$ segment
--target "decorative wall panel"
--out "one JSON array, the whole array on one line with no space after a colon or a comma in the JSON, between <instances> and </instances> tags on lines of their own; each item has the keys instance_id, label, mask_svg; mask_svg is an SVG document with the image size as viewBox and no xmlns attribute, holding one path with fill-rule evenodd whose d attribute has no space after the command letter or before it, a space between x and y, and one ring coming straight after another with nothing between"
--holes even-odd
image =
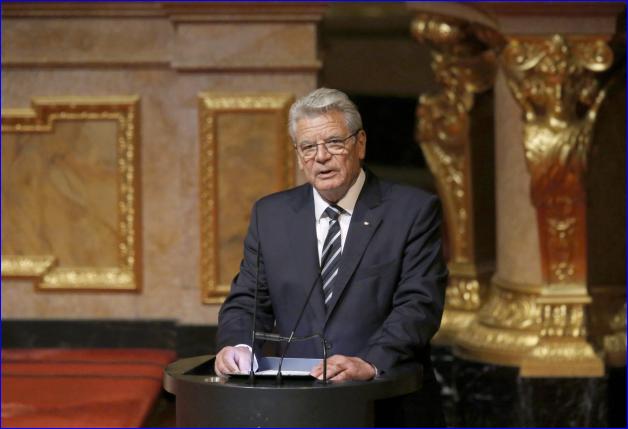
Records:
<instances>
[{"instance_id":1,"label":"decorative wall panel","mask_svg":"<svg viewBox=\"0 0 628 429\"><path fill-rule=\"evenodd\" d=\"M136 291L141 288L140 262L139 137L138 96L121 97L65 97L33 98L31 109L7 109L2 111L2 278L35 278L38 290L115 290Z\"/></svg>"},{"instance_id":2,"label":"decorative wall panel","mask_svg":"<svg viewBox=\"0 0 628 429\"><path fill-rule=\"evenodd\" d=\"M200 174L200 215L201 231L200 274L203 303L221 303L229 291L231 280L237 272L242 255L242 244L247 230L251 208L254 202L264 195L291 187L294 180L294 157L287 131L287 113L293 97L287 94L247 94L203 93L199 96Z\"/></svg>"}]
</instances>

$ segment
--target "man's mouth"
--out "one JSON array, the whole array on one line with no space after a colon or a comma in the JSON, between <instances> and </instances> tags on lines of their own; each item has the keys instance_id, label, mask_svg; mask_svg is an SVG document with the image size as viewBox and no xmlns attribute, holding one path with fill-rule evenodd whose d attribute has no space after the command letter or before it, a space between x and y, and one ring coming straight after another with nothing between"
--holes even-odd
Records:
<instances>
[{"instance_id":1,"label":"man's mouth","mask_svg":"<svg viewBox=\"0 0 628 429\"><path fill-rule=\"evenodd\" d=\"M332 170L322 170L317 173L317 176L324 179L324 178L328 178L334 175L336 171Z\"/></svg>"}]
</instances>

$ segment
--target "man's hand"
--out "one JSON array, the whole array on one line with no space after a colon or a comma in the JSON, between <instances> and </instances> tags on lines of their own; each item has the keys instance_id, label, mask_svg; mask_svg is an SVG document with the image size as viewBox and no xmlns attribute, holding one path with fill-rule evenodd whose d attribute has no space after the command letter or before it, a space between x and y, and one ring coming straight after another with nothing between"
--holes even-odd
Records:
<instances>
[{"instance_id":1,"label":"man's hand","mask_svg":"<svg viewBox=\"0 0 628 429\"><path fill-rule=\"evenodd\" d=\"M214 369L216 374L220 376L228 373L245 372L245 373L250 371L251 361L251 351L246 347L234 347L229 346L222 348L216 356Z\"/></svg>"},{"instance_id":2,"label":"man's hand","mask_svg":"<svg viewBox=\"0 0 628 429\"><path fill-rule=\"evenodd\" d=\"M358 357L352 357L341 355L334 355L327 359L327 379L333 381L347 381L351 380L360 381L364 381L369 380L375 377L376 373L375 369L372 365ZM310 374L314 377L322 380L323 376L323 364L321 363L312 369Z\"/></svg>"}]
</instances>

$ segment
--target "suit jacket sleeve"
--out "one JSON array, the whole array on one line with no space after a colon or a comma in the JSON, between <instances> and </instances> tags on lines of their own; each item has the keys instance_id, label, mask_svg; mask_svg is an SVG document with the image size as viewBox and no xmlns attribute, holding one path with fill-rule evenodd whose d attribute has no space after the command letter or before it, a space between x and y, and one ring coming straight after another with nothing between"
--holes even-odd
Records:
<instances>
[{"instance_id":1,"label":"suit jacket sleeve","mask_svg":"<svg viewBox=\"0 0 628 429\"><path fill-rule=\"evenodd\" d=\"M253 208L249 227L244 243L244 255L239 272L233 281L230 293L220 310L217 337L217 351L226 346L233 346L239 344L251 344L252 332L252 318L255 305L255 296L256 284L258 284L257 305L257 316L256 331L268 332L272 330L274 318L264 268L263 254L259 239L258 220L258 203ZM256 275L259 266L259 274L256 282Z\"/></svg>"},{"instance_id":2,"label":"suit jacket sleeve","mask_svg":"<svg viewBox=\"0 0 628 429\"><path fill-rule=\"evenodd\" d=\"M440 203L436 197L431 196L424 208L420 210L407 236L402 258L399 282L394 293L391 312L380 327L370 338L360 357L373 364L382 372L401 362L416 360L422 348L427 346L431 338L439 328L443 310L446 283L448 272L442 257L441 244L441 226Z\"/></svg>"}]
</instances>

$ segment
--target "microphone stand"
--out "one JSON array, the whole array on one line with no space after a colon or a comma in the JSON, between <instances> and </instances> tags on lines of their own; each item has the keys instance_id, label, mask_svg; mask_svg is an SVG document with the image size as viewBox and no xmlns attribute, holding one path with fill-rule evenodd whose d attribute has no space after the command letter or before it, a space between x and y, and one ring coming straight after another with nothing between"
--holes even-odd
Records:
<instances>
[{"instance_id":1,"label":"microphone stand","mask_svg":"<svg viewBox=\"0 0 628 429\"><path fill-rule=\"evenodd\" d=\"M255 342L256 338L274 341L286 341L286 338L276 334L256 333L256 326L257 304L258 299L260 260L260 248L258 218L257 211L255 215L257 234L258 232L257 242L256 265L254 300L254 305L252 317L251 350L251 359L249 375L249 384L254 385L255 381L254 361L255 357ZM327 384L327 370L326 366L327 360L327 343L322 334L316 334L306 337L295 337L296 330L303 316L314 289L320 278L320 273L315 278L310 288L290 335L287 339L286 346L283 350L278 367L276 379L277 384L281 385L283 381L281 370L284 359L289 347L293 340L298 341L312 338L316 336L321 337L323 348L323 383Z\"/></svg>"},{"instance_id":2,"label":"microphone stand","mask_svg":"<svg viewBox=\"0 0 628 429\"><path fill-rule=\"evenodd\" d=\"M295 323L289 337L285 347L281 355L280 361L278 367L276 379L277 384L281 385L283 381L282 378L281 370L284 359L290 345L294 337L295 332L304 314L306 308L314 289L320 278L320 272L319 275L315 277L314 281L311 286ZM324 362L324 371L326 371L326 356L325 343L323 338L324 345L323 345L325 361Z\"/></svg>"}]
</instances>

